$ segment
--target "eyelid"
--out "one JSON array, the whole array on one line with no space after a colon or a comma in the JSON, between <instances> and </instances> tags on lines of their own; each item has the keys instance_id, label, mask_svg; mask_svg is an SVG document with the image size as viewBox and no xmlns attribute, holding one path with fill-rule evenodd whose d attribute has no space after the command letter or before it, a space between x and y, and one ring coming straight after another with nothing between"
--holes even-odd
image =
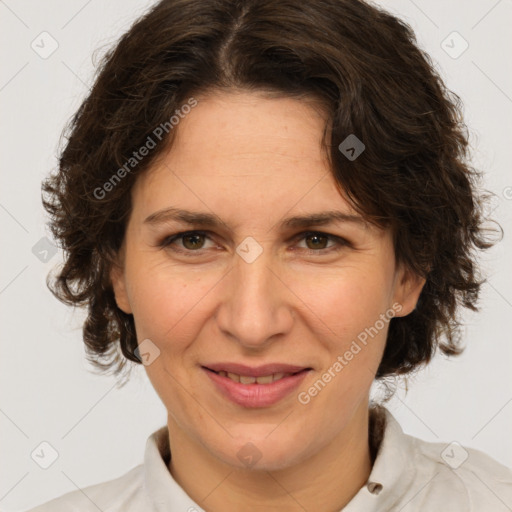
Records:
<instances>
[{"instance_id":1,"label":"eyelid","mask_svg":"<svg viewBox=\"0 0 512 512\"><path fill-rule=\"evenodd\" d=\"M322 231L308 230L310 231L304 231L298 234L292 240L301 240L306 238L312 235L319 235L324 236L331 241L336 242L340 246L353 246L346 238L332 234ZM311 249L303 249L312 252L317 252L322 255L322 251L329 251L329 249L334 249L332 248L320 249L316 251Z\"/></svg>"},{"instance_id":2,"label":"eyelid","mask_svg":"<svg viewBox=\"0 0 512 512\"><path fill-rule=\"evenodd\" d=\"M187 231L182 231L165 237L156 245L159 247L165 248L170 246L173 242L182 238L188 235L202 235L211 240L213 240L208 231L200 230L189 230ZM203 249L195 251L185 251L188 252L193 252L200 253Z\"/></svg>"},{"instance_id":3,"label":"eyelid","mask_svg":"<svg viewBox=\"0 0 512 512\"><path fill-rule=\"evenodd\" d=\"M322 231L314 230L309 230L307 231L303 231L292 237L291 240L296 241L302 240L312 235L318 235L327 237L331 241L335 242L338 247L331 247L317 250L304 248L299 248L298 250L306 251L310 254L324 255L339 250L343 247L353 247L352 243L345 238ZM201 235L213 241L211 236L211 232L203 230L190 230L186 231L182 231L165 237L158 243L157 246L163 248L169 248L176 241L183 238L188 235ZM178 248L173 249L176 252L188 255L198 255L208 249L199 249L195 251Z\"/></svg>"}]
</instances>

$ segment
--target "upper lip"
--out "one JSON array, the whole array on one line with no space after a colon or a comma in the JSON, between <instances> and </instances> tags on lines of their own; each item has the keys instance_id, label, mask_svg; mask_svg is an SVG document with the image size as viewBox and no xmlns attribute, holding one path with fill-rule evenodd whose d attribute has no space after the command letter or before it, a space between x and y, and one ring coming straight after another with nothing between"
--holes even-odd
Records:
<instances>
[{"instance_id":1,"label":"upper lip","mask_svg":"<svg viewBox=\"0 0 512 512\"><path fill-rule=\"evenodd\" d=\"M272 363L266 364L255 367L251 367L243 364L228 362L222 362L218 363L213 363L202 366L216 372L223 371L244 376L259 377L279 373L295 373L311 367L291 365L290 364Z\"/></svg>"}]
</instances>

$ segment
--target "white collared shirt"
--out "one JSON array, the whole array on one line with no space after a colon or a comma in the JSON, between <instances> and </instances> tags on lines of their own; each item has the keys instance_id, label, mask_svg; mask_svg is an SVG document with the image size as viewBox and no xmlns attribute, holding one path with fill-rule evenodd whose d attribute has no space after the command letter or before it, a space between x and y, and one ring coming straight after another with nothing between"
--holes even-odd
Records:
<instances>
[{"instance_id":1,"label":"white collared shirt","mask_svg":"<svg viewBox=\"0 0 512 512\"><path fill-rule=\"evenodd\" d=\"M368 481L341 511L348 512L512 512L512 470L502 465L483 452L454 443L433 443L405 434L389 410L385 409L386 424L383 438ZM29 512L133 512L205 512L202 508L190 498L168 470L169 444L167 425L154 432L147 440L143 464L135 467L119 478L67 493L30 510Z\"/></svg>"}]
</instances>

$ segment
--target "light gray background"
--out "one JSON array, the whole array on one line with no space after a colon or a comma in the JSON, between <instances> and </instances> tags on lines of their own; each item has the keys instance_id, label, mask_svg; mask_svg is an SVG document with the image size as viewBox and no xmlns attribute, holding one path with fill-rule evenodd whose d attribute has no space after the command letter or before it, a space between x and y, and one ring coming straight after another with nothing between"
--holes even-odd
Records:
<instances>
[{"instance_id":1,"label":"light gray background","mask_svg":"<svg viewBox=\"0 0 512 512\"><path fill-rule=\"evenodd\" d=\"M61 305L45 287L45 274L62 260L60 251L44 263L31 250L48 233L40 200L40 182L55 166L60 132L87 92L93 78L93 51L114 42L152 2L140 0L0 1L0 43L1 161L0 218L2 237L0 276L1 338L0 464L0 507L6 511L24 510L60 494L117 477L141 462L147 435L166 423L166 412L140 366L125 389L116 390L114 378L94 376L85 362L80 332L84 314ZM505 229L505 239L484 258L489 280L482 293L482 313L466 315L466 354L450 361L438 356L428 370L411 379L409 392L400 391L388 406L407 433L429 440L449 443L453 441L483 450L501 462L512 467L512 346L508 320L512 317L512 275L510 271L512 199L511 148L512 79L510 67L512 0L392 0L377 2L412 24L421 46L434 58L449 88L463 97L474 153L474 165L486 171L486 187L497 194L492 213ZM60 456L46 471L30 457L43 440L51 444ZM51 49L51 39L40 35L45 30L59 43L56 52L44 59L30 47L33 40L41 52ZM457 31L470 46L456 59L445 51L460 53L463 41L450 33Z\"/></svg>"}]
</instances>

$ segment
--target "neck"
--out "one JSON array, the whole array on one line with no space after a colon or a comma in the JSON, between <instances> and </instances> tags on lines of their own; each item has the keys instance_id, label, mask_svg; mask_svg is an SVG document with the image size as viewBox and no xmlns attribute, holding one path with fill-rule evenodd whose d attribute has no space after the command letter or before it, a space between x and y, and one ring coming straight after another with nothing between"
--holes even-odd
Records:
<instances>
[{"instance_id":1,"label":"neck","mask_svg":"<svg viewBox=\"0 0 512 512\"><path fill-rule=\"evenodd\" d=\"M299 464L275 471L234 468L215 457L200 444L194 441L169 417L169 435L172 456L168 467L175 480L196 503L209 512L233 512L241 510L262 511L276 510L298 511L311 510L328 512L342 509L368 480L375 455L375 447L370 442L375 436L369 436L370 423L368 405L364 402L344 429L319 451Z\"/></svg>"}]
</instances>

